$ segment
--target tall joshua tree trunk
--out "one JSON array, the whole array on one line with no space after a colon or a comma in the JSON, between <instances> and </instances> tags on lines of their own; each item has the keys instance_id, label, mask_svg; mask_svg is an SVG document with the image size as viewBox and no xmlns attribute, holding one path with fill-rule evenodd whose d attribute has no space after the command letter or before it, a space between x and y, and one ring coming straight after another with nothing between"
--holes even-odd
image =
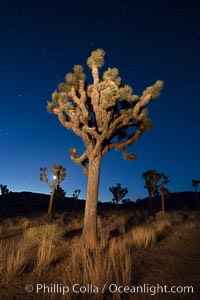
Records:
<instances>
[{"instance_id":1,"label":"tall joshua tree trunk","mask_svg":"<svg viewBox=\"0 0 200 300\"><path fill-rule=\"evenodd\" d=\"M55 191L55 187L53 190L52 188L52 193L50 199L48 210L48 215L51 215L52 213L53 203Z\"/></svg>"},{"instance_id":2,"label":"tall joshua tree trunk","mask_svg":"<svg viewBox=\"0 0 200 300\"><path fill-rule=\"evenodd\" d=\"M84 238L91 246L95 244L97 237L97 211L98 191L99 183L100 167L101 157L93 157L89 160L88 175L87 193L86 200L85 213L84 217L83 236Z\"/></svg>"}]
</instances>

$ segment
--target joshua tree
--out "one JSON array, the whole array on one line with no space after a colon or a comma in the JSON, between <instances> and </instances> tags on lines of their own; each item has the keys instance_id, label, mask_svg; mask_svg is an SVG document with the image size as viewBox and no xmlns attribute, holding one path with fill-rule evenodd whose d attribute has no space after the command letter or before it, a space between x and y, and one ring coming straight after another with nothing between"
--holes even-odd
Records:
<instances>
[{"instance_id":1,"label":"joshua tree","mask_svg":"<svg viewBox=\"0 0 200 300\"><path fill-rule=\"evenodd\" d=\"M1 195L4 195L9 193L9 188L8 190L7 185L0 185L1 193Z\"/></svg>"},{"instance_id":2,"label":"joshua tree","mask_svg":"<svg viewBox=\"0 0 200 300\"><path fill-rule=\"evenodd\" d=\"M49 204L48 211L48 215L51 215L52 211L53 201L56 189L60 183L61 182L63 181L66 175L66 171L64 167L62 166L53 165L52 168L53 176L54 180L52 184L49 182L47 174L47 170L46 167L42 168L40 168L40 181L45 182L51 189L52 190Z\"/></svg>"},{"instance_id":3,"label":"joshua tree","mask_svg":"<svg viewBox=\"0 0 200 300\"><path fill-rule=\"evenodd\" d=\"M74 189L73 198L79 199L78 198L81 191L80 189L76 189L75 191Z\"/></svg>"},{"instance_id":4,"label":"joshua tree","mask_svg":"<svg viewBox=\"0 0 200 300\"><path fill-rule=\"evenodd\" d=\"M145 181L145 186L143 186L147 189L149 196L149 207L150 211L152 207L152 196L156 194L156 191L158 194L158 183L162 177L162 174L157 172L158 171L153 170L149 170L147 171L142 173L142 177Z\"/></svg>"},{"instance_id":5,"label":"joshua tree","mask_svg":"<svg viewBox=\"0 0 200 300\"><path fill-rule=\"evenodd\" d=\"M148 171L143 173L142 176L142 177L145 181L146 184L145 187L148 191L149 197L149 208L151 211L152 205L152 196L155 195L159 195L159 191L160 189L162 201L163 205L164 205L163 199L165 199L164 194L165 196L165 189L163 189L165 184L169 182L168 177L163 174L158 172L154 170L148 170ZM164 210L163 207L165 206L162 206L163 211Z\"/></svg>"},{"instance_id":6,"label":"joshua tree","mask_svg":"<svg viewBox=\"0 0 200 300\"><path fill-rule=\"evenodd\" d=\"M75 189L77 190L74 190L73 196L75 203L75 207L77 210L78 206L78 198L81 191L80 189Z\"/></svg>"},{"instance_id":7,"label":"joshua tree","mask_svg":"<svg viewBox=\"0 0 200 300\"><path fill-rule=\"evenodd\" d=\"M169 197L169 190L163 186L160 188L161 196L161 209L164 213L165 211L165 199Z\"/></svg>"},{"instance_id":8,"label":"joshua tree","mask_svg":"<svg viewBox=\"0 0 200 300\"><path fill-rule=\"evenodd\" d=\"M160 181L158 185L158 190L160 190L161 196L161 209L164 213L165 211L165 199L169 197L169 190L167 188L166 189L164 185L168 183L169 181L168 177L166 175L162 174L160 175L162 175L161 179L161 183Z\"/></svg>"},{"instance_id":9,"label":"joshua tree","mask_svg":"<svg viewBox=\"0 0 200 300\"><path fill-rule=\"evenodd\" d=\"M116 204L116 208L118 209L118 205L119 201L123 199L128 192L128 189L127 188L123 188L122 189L121 184L117 183L117 186L109 187L110 192L113 194L113 198L112 201Z\"/></svg>"},{"instance_id":10,"label":"joshua tree","mask_svg":"<svg viewBox=\"0 0 200 300\"><path fill-rule=\"evenodd\" d=\"M88 179L85 213L83 231L83 236L86 242L95 243L97 236L97 210L100 164L102 157L109 151L113 149L122 150L125 159L136 159L136 155L127 151L127 147L138 141L139 137L150 128L152 123L148 117L148 110L144 107L153 99L158 98L163 87L163 81L158 81L153 85L145 89L141 96L133 95L132 88L128 85L123 85L119 76L117 68L108 68L100 78L99 74L99 69L103 66L105 52L101 49L91 52L91 56L87 60L87 65L91 70L93 81L90 85L86 84L86 78L82 65L75 65L72 73L68 73L65 78L65 83L60 83L57 90L52 94L52 101L48 103L48 111L56 114L61 124L72 131L83 140L85 147L85 151L79 156L76 147L70 150L72 162L81 164Z\"/></svg>"},{"instance_id":11,"label":"joshua tree","mask_svg":"<svg viewBox=\"0 0 200 300\"><path fill-rule=\"evenodd\" d=\"M200 180L194 180L193 178L192 182L192 186L195 188L196 198L196 204L198 207L198 185L200 182Z\"/></svg>"}]
</instances>

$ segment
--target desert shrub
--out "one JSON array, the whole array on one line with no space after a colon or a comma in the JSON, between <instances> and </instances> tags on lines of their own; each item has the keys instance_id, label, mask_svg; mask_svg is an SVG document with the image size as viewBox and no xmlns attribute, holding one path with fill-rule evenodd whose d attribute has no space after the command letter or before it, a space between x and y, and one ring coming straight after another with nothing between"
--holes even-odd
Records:
<instances>
[{"instance_id":1,"label":"desert shrub","mask_svg":"<svg viewBox=\"0 0 200 300\"><path fill-rule=\"evenodd\" d=\"M156 221L165 220L170 220L170 215L167 213L163 211L160 211L155 214L155 219Z\"/></svg>"},{"instance_id":2,"label":"desert shrub","mask_svg":"<svg viewBox=\"0 0 200 300\"><path fill-rule=\"evenodd\" d=\"M12 219L10 218L6 219L2 222L3 230L4 228L4 233L8 233L13 232L14 228L15 230L15 225Z\"/></svg>"},{"instance_id":3,"label":"desert shrub","mask_svg":"<svg viewBox=\"0 0 200 300\"><path fill-rule=\"evenodd\" d=\"M183 221L183 216L177 212L174 212L170 214L170 216L172 224L177 225L181 224Z\"/></svg>"},{"instance_id":4,"label":"desert shrub","mask_svg":"<svg viewBox=\"0 0 200 300\"><path fill-rule=\"evenodd\" d=\"M110 246L108 252L109 262L111 259L111 264L110 268L114 275L113 282L120 284L126 285L130 283L131 275L131 261L130 248L125 242L126 241L122 239L116 240L111 241Z\"/></svg>"},{"instance_id":5,"label":"desert shrub","mask_svg":"<svg viewBox=\"0 0 200 300\"><path fill-rule=\"evenodd\" d=\"M55 258L55 245L52 239L49 240L45 237L43 237L40 244L39 245L38 249L36 267L36 271L40 273L45 270L46 272Z\"/></svg>"},{"instance_id":6,"label":"desert shrub","mask_svg":"<svg viewBox=\"0 0 200 300\"><path fill-rule=\"evenodd\" d=\"M164 237L167 232L170 227L171 229L171 223L170 219L166 218L167 219L162 219L155 221L157 222L152 223L152 225L156 233L157 238L159 238Z\"/></svg>"},{"instance_id":7,"label":"desert shrub","mask_svg":"<svg viewBox=\"0 0 200 300\"><path fill-rule=\"evenodd\" d=\"M22 229L27 229L31 226L31 222L28 218L24 217L22 217L19 222L19 227Z\"/></svg>"},{"instance_id":8,"label":"desert shrub","mask_svg":"<svg viewBox=\"0 0 200 300\"><path fill-rule=\"evenodd\" d=\"M53 224L49 224L41 225L36 227L32 227L27 230L25 234L26 238L32 239L32 240L37 242L38 243L39 243L44 239L53 241L55 243L59 241L63 233L62 229L56 224L51 223Z\"/></svg>"},{"instance_id":9,"label":"desert shrub","mask_svg":"<svg viewBox=\"0 0 200 300\"><path fill-rule=\"evenodd\" d=\"M200 210L197 210L189 212L188 218L190 219L188 220L200 220Z\"/></svg>"},{"instance_id":10,"label":"desert shrub","mask_svg":"<svg viewBox=\"0 0 200 300\"><path fill-rule=\"evenodd\" d=\"M35 264L35 271L39 274L43 271L48 269L55 258L55 249L63 233L59 226L56 224L44 224L46 225L41 225L37 227L33 227L28 229L24 235L24 236L27 241L31 241L34 245L38 247L37 254L37 256Z\"/></svg>"},{"instance_id":11,"label":"desert shrub","mask_svg":"<svg viewBox=\"0 0 200 300\"><path fill-rule=\"evenodd\" d=\"M137 210L136 209L135 214L139 219L140 217L141 219L142 215L141 211Z\"/></svg>"},{"instance_id":12,"label":"desert shrub","mask_svg":"<svg viewBox=\"0 0 200 300\"><path fill-rule=\"evenodd\" d=\"M188 221L184 223L184 228L187 229L194 229L198 228L198 222L197 222L194 220L188 220Z\"/></svg>"},{"instance_id":13,"label":"desert shrub","mask_svg":"<svg viewBox=\"0 0 200 300\"><path fill-rule=\"evenodd\" d=\"M86 247L83 241L77 238L73 239L70 249L70 257L67 257L63 262L63 269L66 270L65 277L63 280L67 281L71 285L77 282L84 285L91 283L101 288L106 282L108 287L108 285L114 282L121 285L129 285L131 280L131 261L130 248L126 246L125 242L119 239L114 239L108 244L105 237L101 239L92 250ZM98 294L99 299L105 299L105 295Z\"/></svg>"},{"instance_id":14,"label":"desert shrub","mask_svg":"<svg viewBox=\"0 0 200 300\"><path fill-rule=\"evenodd\" d=\"M137 248L146 248L156 243L156 234L155 229L151 226L146 226L138 226L131 230L131 239L130 243Z\"/></svg>"},{"instance_id":15,"label":"desert shrub","mask_svg":"<svg viewBox=\"0 0 200 300\"><path fill-rule=\"evenodd\" d=\"M29 257L31 245L28 242L22 238L18 243L14 243L14 242L6 244L2 242L0 244L0 274L4 279L8 281L14 277L17 276L21 275L30 262L30 255Z\"/></svg>"}]
</instances>

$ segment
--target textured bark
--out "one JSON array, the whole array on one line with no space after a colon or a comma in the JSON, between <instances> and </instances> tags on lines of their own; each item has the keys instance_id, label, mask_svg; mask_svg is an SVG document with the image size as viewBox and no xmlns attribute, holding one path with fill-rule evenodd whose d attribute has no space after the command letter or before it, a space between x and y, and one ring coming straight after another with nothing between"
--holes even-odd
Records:
<instances>
[{"instance_id":1,"label":"textured bark","mask_svg":"<svg viewBox=\"0 0 200 300\"><path fill-rule=\"evenodd\" d=\"M83 233L83 237L85 241L88 245L89 244L91 248L96 242L97 238L97 212L98 192L99 182L100 168L100 164L101 158L99 157L95 157L97 158L91 158L89 162L88 177L87 193L84 220Z\"/></svg>"}]
</instances>

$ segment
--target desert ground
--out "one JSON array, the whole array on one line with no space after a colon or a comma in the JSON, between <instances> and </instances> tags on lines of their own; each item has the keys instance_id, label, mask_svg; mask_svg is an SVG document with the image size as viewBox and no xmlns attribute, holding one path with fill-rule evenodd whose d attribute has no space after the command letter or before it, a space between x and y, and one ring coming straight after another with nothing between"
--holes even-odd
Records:
<instances>
[{"instance_id":1,"label":"desert ground","mask_svg":"<svg viewBox=\"0 0 200 300\"><path fill-rule=\"evenodd\" d=\"M150 299L199 299L200 287L200 211L196 209L190 209L184 208L164 212L158 210L150 213L145 208L119 209L100 209L98 215L98 242L92 249L88 249L81 239L84 210L72 210L55 212L51 218L47 217L46 212L35 212L1 215L0 224L0 299L14 299L18 300L29 299ZM155 292L155 287L167 285L167 293L162 292L161 288ZM146 287L146 291L140 290L134 293L134 286L142 288ZM169 289L174 286L179 290L175 293ZM186 288L191 286L193 291Z\"/></svg>"}]
</instances>

